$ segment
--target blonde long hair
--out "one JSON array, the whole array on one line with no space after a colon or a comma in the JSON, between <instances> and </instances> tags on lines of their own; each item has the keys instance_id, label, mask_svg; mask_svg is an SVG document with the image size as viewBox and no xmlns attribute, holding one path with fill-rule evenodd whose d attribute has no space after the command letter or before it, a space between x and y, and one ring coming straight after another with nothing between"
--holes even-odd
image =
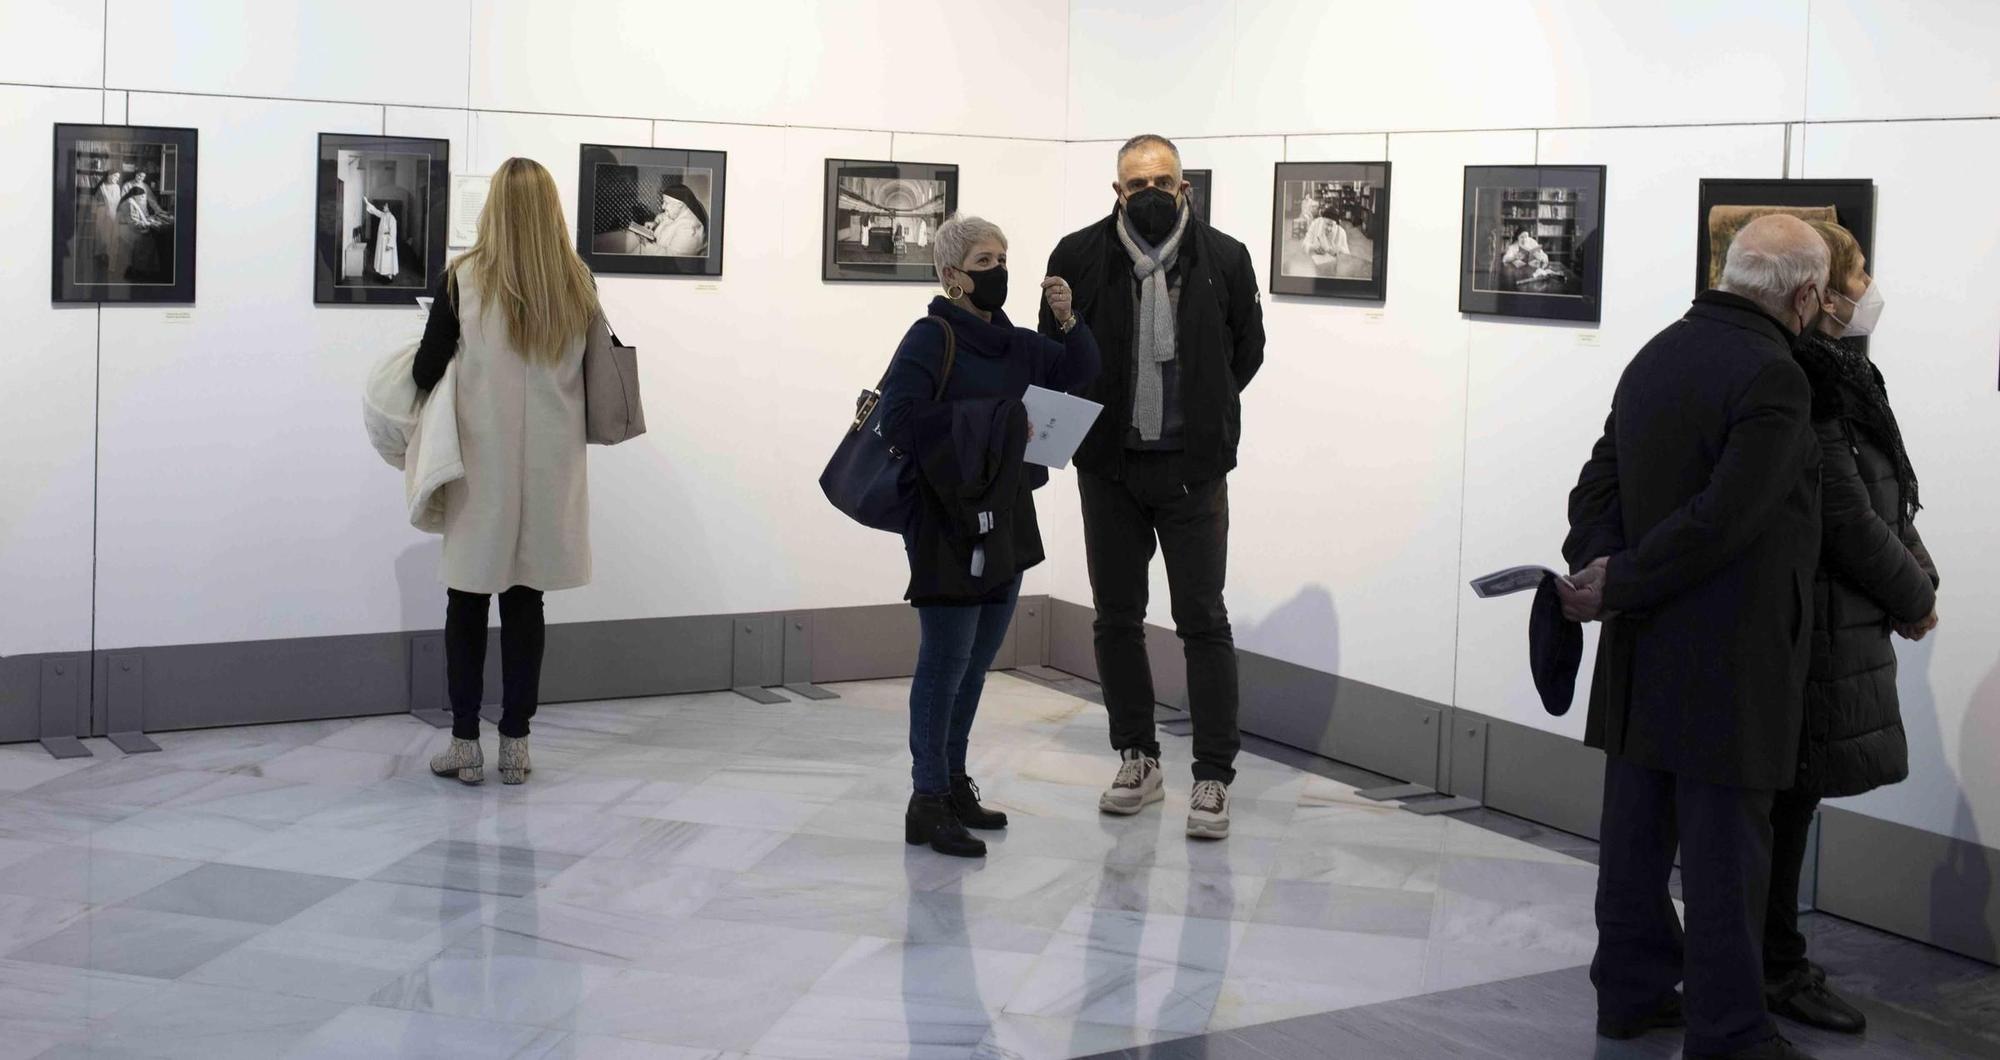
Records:
<instances>
[{"instance_id":1,"label":"blonde long hair","mask_svg":"<svg viewBox=\"0 0 2000 1060\"><path fill-rule=\"evenodd\" d=\"M514 156L503 163L492 178L488 198L479 220L477 242L452 268L469 270L488 309L499 308L514 346L530 359L547 365L559 362L571 342L586 331L599 310L594 278L573 248L555 182L545 168L533 160Z\"/></svg>"}]
</instances>

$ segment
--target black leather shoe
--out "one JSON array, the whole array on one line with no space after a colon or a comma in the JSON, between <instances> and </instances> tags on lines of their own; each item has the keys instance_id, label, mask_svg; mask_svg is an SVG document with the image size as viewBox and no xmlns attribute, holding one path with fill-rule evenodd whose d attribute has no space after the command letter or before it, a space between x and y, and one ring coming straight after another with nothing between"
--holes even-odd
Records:
<instances>
[{"instance_id":1,"label":"black leather shoe","mask_svg":"<svg viewBox=\"0 0 2000 1060\"><path fill-rule=\"evenodd\" d=\"M967 828L988 830L1003 829L1008 825L1008 817L1002 812L986 809L979 803L980 793L978 787L967 775L954 775L951 779L950 799L952 807L958 818Z\"/></svg>"},{"instance_id":2,"label":"black leather shoe","mask_svg":"<svg viewBox=\"0 0 2000 1060\"><path fill-rule=\"evenodd\" d=\"M1780 1035L1750 1047L1726 1053L1699 1053L1688 1051L1684 1053L1685 1060L1816 1060L1813 1056L1803 1051Z\"/></svg>"},{"instance_id":3,"label":"black leather shoe","mask_svg":"<svg viewBox=\"0 0 2000 1060\"><path fill-rule=\"evenodd\" d=\"M1686 1025L1681 996L1678 992L1671 992L1653 1012L1634 1019L1622 1020L1600 1015L1597 1022L1597 1035L1616 1040L1630 1040L1654 1030L1679 1028Z\"/></svg>"},{"instance_id":4,"label":"black leather shoe","mask_svg":"<svg viewBox=\"0 0 2000 1060\"><path fill-rule=\"evenodd\" d=\"M1812 1027L1840 1033L1859 1034L1865 1030L1866 1018L1864 1014L1833 991L1826 983L1824 970L1815 965L1810 966L1783 983L1767 983L1765 988L1767 1007L1771 1013Z\"/></svg>"},{"instance_id":5,"label":"black leather shoe","mask_svg":"<svg viewBox=\"0 0 2000 1060\"><path fill-rule=\"evenodd\" d=\"M987 850L984 842L969 834L953 810L950 796L913 794L906 815L906 843L913 845L929 845L939 853L955 857L976 858L985 856Z\"/></svg>"}]
</instances>

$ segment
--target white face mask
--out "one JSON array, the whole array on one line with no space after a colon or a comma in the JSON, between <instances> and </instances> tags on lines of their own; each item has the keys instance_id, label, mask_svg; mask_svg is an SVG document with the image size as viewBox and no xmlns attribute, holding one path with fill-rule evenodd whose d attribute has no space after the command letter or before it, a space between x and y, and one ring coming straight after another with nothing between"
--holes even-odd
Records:
<instances>
[{"instance_id":1,"label":"white face mask","mask_svg":"<svg viewBox=\"0 0 2000 1060\"><path fill-rule=\"evenodd\" d=\"M1844 338L1865 336L1871 334L1879 321L1885 302L1873 278L1859 300L1850 299L1840 292L1831 292L1852 305L1853 309L1839 337Z\"/></svg>"}]
</instances>

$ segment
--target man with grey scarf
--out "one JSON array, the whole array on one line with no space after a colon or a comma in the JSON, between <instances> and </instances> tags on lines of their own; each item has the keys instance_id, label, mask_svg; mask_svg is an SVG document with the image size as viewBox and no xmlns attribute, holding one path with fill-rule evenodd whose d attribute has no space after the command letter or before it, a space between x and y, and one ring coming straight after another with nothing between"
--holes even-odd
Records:
<instances>
[{"instance_id":1,"label":"man with grey scarf","mask_svg":"<svg viewBox=\"0 0 2000 1060\"><path fill-rule=\"evenodd\" d=\"M1110 216L1064 238L1051 257L1050 273L1070 279L1076 313L1099 339L1103 371L1084 395L1106 408L1075 456L1095 609L1095 649L1119 770L1099 804L1105 814L1133 815L1165 797L1153 716L1155 695L1144 629L1151 560L1156 550L1164 555L1176 631L1184 646L1195 758L1186 833L1216 840L1229 834L1228 793L1240 744L1236 655L1224 598L1228 527L1227 473L1235 467L1240 433L1240 394L1263 362L1264 335L1257 281L1248 249L1194 216L1177 148L1162 136L1139 135L1117 153L1116 207ZM1059 335L1060 328L1045 308L1040 325L1045 334Z\"/></svg>"}]
</instances>

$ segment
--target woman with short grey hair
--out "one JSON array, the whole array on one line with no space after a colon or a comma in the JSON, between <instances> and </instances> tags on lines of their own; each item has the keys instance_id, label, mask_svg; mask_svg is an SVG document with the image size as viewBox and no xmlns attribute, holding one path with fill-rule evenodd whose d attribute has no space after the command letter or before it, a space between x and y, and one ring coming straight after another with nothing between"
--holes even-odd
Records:
<instances>
[{"instance_id":1,"label":"woman with short grey hair","mask_svg":"<svg viewBox=\"0 0 2000 1060\"><path fill-rule=\"evenodd\" d=\"M909 699L913 792L905 820L905 842L957 857L983 857L986 845L966 830L1004 828L1007 816L980 805L979 789L967 774L968 739L986 676L1011 622L1024 571L1044 559L1031 492L1047 481L1047 469L1023 461L1029 426L1022 400L1030 385L1072 393L1096 379L1100 358L1095 340L1074 314L1069 284L1057 276L1042 280L1042 295L1063 330L1060 342L1012 323L1003 309L1008 295L1007 240L997 225L965 215L942 224L930 243L942 292L903 337L882 390L880 430L920 468L920 496L903 538L912 573L906 595L920 614L920 648Z\"/></svg>"}]
</instances>

